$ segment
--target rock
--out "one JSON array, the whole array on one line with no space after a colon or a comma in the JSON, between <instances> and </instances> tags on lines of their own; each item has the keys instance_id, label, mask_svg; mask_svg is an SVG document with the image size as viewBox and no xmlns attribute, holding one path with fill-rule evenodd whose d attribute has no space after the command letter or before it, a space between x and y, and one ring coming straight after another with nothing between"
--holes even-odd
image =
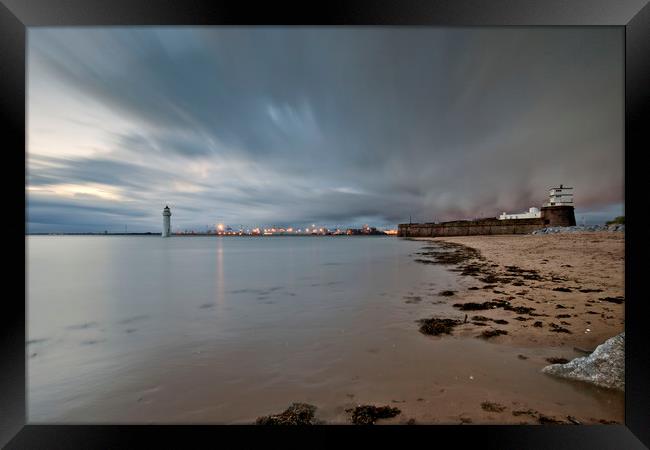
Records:
<instances>
[{"instance_id":1,"label":"rock","mask_svg":"<svg viewBox=\"0 0 650 450\"><path fill-rule=\"evenodd\" d=\"M609 339L597 347L589 356L576 358L565 364L552 364L543 368L542 372L547 374L565 378L590 382L599 386L620 390L624 390L625 385L624 374L624 356L625 334L624 332Z\"/></svg>"},{"instance_id":2,"label":"rock","mask_svg":"<svg viewBox=\"0 0 650 450\"><path fill-rule=\"evenodd\" d=\"M596 232L600 231L615 232L624 232L625 228L623 224L612 224L607 226L601 225L596 225L584 226L580 225L565 227L547 227L537 230L533 231L531 234L537 235L538 234L572 233L583 232Z\"/></svg>"}]
</instances>

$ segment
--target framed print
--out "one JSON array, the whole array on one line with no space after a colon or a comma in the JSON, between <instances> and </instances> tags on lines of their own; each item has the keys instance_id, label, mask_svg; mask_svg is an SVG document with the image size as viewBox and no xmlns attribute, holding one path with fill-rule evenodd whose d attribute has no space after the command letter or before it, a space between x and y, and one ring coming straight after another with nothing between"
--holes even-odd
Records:
<instances>
[{"instance_id":1,"label":"framed print","mask_svg":"<svg viewBox=\"0 0 650 450\"><path fill-rule=\"evenodd\" d=\"M10 181L9 236L24 231L25 240L7 265L24 273L9 277L19 294L7 296L3 330L2 444L10 448L131 447L135 441L237 438L287 439L286 432L335 444L342 435L401 442L411 438L470 442L489 448L643 448L650 443L646 306L643 299L642 156L648 140L643 113L647 112L650 7L644 1L458 2L349 2L297 7L221 2L2 1L2 111L8 174L24 173L24 189Z\"/></svg>"}]
</instances>

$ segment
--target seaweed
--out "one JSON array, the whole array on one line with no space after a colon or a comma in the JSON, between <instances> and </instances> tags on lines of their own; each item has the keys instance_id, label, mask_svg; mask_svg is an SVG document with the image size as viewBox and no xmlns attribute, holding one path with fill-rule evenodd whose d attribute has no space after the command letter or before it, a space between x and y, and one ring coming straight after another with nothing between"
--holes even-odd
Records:
<instances>
[{"instance_id":1,"label":"seaweed","mask_svg":"<svg viewBox=\"0 0 650 450\"><path fill-rule=\"evenodd\" d=\"M481 333L478 337L485 338L483 339L488 339L501 335L508 335L507 331L498 329L494 329L492 330L486 330Z\"/></svg>"},{"instance_id":2,"label":"seaweed","mask_svg":"<svg viewBox=\"0 0 650 450\"><path fill-rule=\"evenodd\" d=\"M470 302L464 303L457 303L453 305L455 307L461 310L466 311L474 311L491 309L500 308L520 314L532 314L535 309L530 307L516 306L512 306L509 301L501 300L494 300L492 301L488 301L481 303Z\"/></svg>"},{"instance_id":3,"label":"seaweed","mask_svg":"<svg viewBox=\"0 0 650 450\"><path fill-rule=\"evenodd\" d=\"M490 318L483 316L474 316L473 315L472 320L477 321L481 321L483 322L492 320Z\"/></svg>"},{"instance_id":4,"label":"seaweed","mask_svg":"<svg viewBox=\"0 0 650 450\"><path fill-rule=\"evenodd\" d=\"M458 308L463 311L468 311L483 310L496 308L502 306L498 302L486 301L487 302L479 303L472 302L464 303L457 303L452 306Z\"/></svg>"},{"instance_id":5,"label":"seaweed","mask_svg":"<svg viewBox=\"0 0 650 450\"><path fill-rule=\"evenodd\" d=\"M373 425L378 419L394 417L401 413L401 410L397 408L388 406L382 406L378 407L373 405L360 405L353 408L345 409L346 412L350 413L352 423L356 425Z\"/></svg>"},{"instance_id":6,"label":"seaweed","mask_svg":"<svg viewBox=\"0 0 650 450\"><path fill-rule=\"evenodd\" d=\"M437 242L435 247L431 246L423 247L423 250L431 250L429 251L416 253L420 255L432 258L427 260L421 259L415 261L427 264L456 265L476 258L480 259L480 252L475 249L459 244L444 242ZM469 266L466 270L471 268L474 266Z\"/></svg>"},{"instance_id":7,"label":"seaweed","mask_svg":"<svg viewBox=\"0 0 650 450\"><path fill-rule=\"evenodd\" d=\"M282 413L273 415L258 417L255 423L258 425L310 425L314 424L313 420L316 407L312 405L304 403L294 403Z\"/></svg>"},{"instance_id":8,"label":"seaweed","mask_svg":"<svg viewBox=\"0 0 650 450\"><path fill-rule=\"evenodd\" d=\"M554 323L550 323L549 325L552 332L563 333L571 334L571 331L558 325Z\"/></svg>"},{"instance_id":9,"label":"seaweed","mask_svg":"<svg viewBox=\"0 0 650 450\"><path fill-rule=\"evenodd\" d=\"M539 423L542 424L565 424L566 422L557 419L553 417L546 416L542 414L540 414L538 418Z\"/></svg>"},{"instance_id":10,"label":"seaweed","mask_svg":"<svg viewBox=\"0 0 650 450\"><path fill-rule=\"evenodd\" d=\"M484 401L481 404L482 409L489 412L503 412L506 408L506 407L495 402Z\"/></svg>"},{"instance_id":11,"label":"seaweed","mask_svg":"<svg viewBox=\"0 0 650 450\"><path fill-rule=\"evenodd\" d=\"M616 296L618 297L609 297L599 298L600 301L603 301L618 304L622 304L624 301L624 297L620 296Z\"/></svg>"},{"instance_id":12,"label":"seaweed","mask_svg":"<svg viewBox=\"0 0 650 450\"><path fill-rule=\"evenodd\" d=\"M525 307L521 306L513 307L509 305L502 307L507 310L512 311L518 314L528 314L533 315L532 313L535 309L531 307Z\"/></svg>"},{"instance_id":13,"label":"seaweed","mask_svg":"<svg viewBox=\"0 0 650 450\"><path fill-rule=\"evenodd\" d=\"M437 336L441 334L450 334L454 327L460 325L462 322L459 320L453 319L449 319L431 318L429 319L421 319L417 321L420 325L419 331L424 334Z\"/></svg>"}]
</instances>

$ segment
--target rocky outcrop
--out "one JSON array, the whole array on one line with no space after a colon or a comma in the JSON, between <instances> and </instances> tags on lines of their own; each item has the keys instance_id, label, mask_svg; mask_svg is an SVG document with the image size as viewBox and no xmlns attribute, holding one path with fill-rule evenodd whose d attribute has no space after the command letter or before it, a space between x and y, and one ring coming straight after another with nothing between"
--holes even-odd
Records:
<instances>
[{"instance_id":1,"label":"rocky outcrop","mask_svg":"<svg viewBox=\"0 0 650 450\"><path fill-rule=\"evenodd\" d=\"M548 227L533 231L531 234L543 234L566 233L591 232L625 232L625 224L612 224L610 225L602 225L580 226L558 227Z\"/></svg>"},{"instance_id":2,"label":"rocky outcrop","mask_svg":"<svg viewBox=\"0 0 650 450\"><path fill-rule=\"evenodd\" d=\"M609 339L597 347L589 356L576 358L565 364L553 364L543 368L542 372L547 374L569 379L579 380L589 382L599 386L613 389L624 390L625 381L624 378L624 359L625 333L622 333Z\"/></svg>"}]
</instances>

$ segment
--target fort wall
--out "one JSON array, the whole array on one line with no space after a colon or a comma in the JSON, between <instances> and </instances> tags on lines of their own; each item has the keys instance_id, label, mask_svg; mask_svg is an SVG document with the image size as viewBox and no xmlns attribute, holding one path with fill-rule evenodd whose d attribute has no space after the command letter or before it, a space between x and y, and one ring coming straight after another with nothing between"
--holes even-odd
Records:
<instances>
[{"instance_id":1,"label":"fort wall","mask_svg":"<svg viewBox=\"0 0 650 450\"><path fill-rule=\"evenodd\" d=\"M455 236L488 235L521 234L528 234L536 230L549 226L571 226L576 225L573 206L551 206L541 208L541 218L517 219L508 219L502 220L495 218L489 218L474 220L453 221L440 223L398 224L398 236L407 237L432 237Z\"/></svg>"}]
</instances>

